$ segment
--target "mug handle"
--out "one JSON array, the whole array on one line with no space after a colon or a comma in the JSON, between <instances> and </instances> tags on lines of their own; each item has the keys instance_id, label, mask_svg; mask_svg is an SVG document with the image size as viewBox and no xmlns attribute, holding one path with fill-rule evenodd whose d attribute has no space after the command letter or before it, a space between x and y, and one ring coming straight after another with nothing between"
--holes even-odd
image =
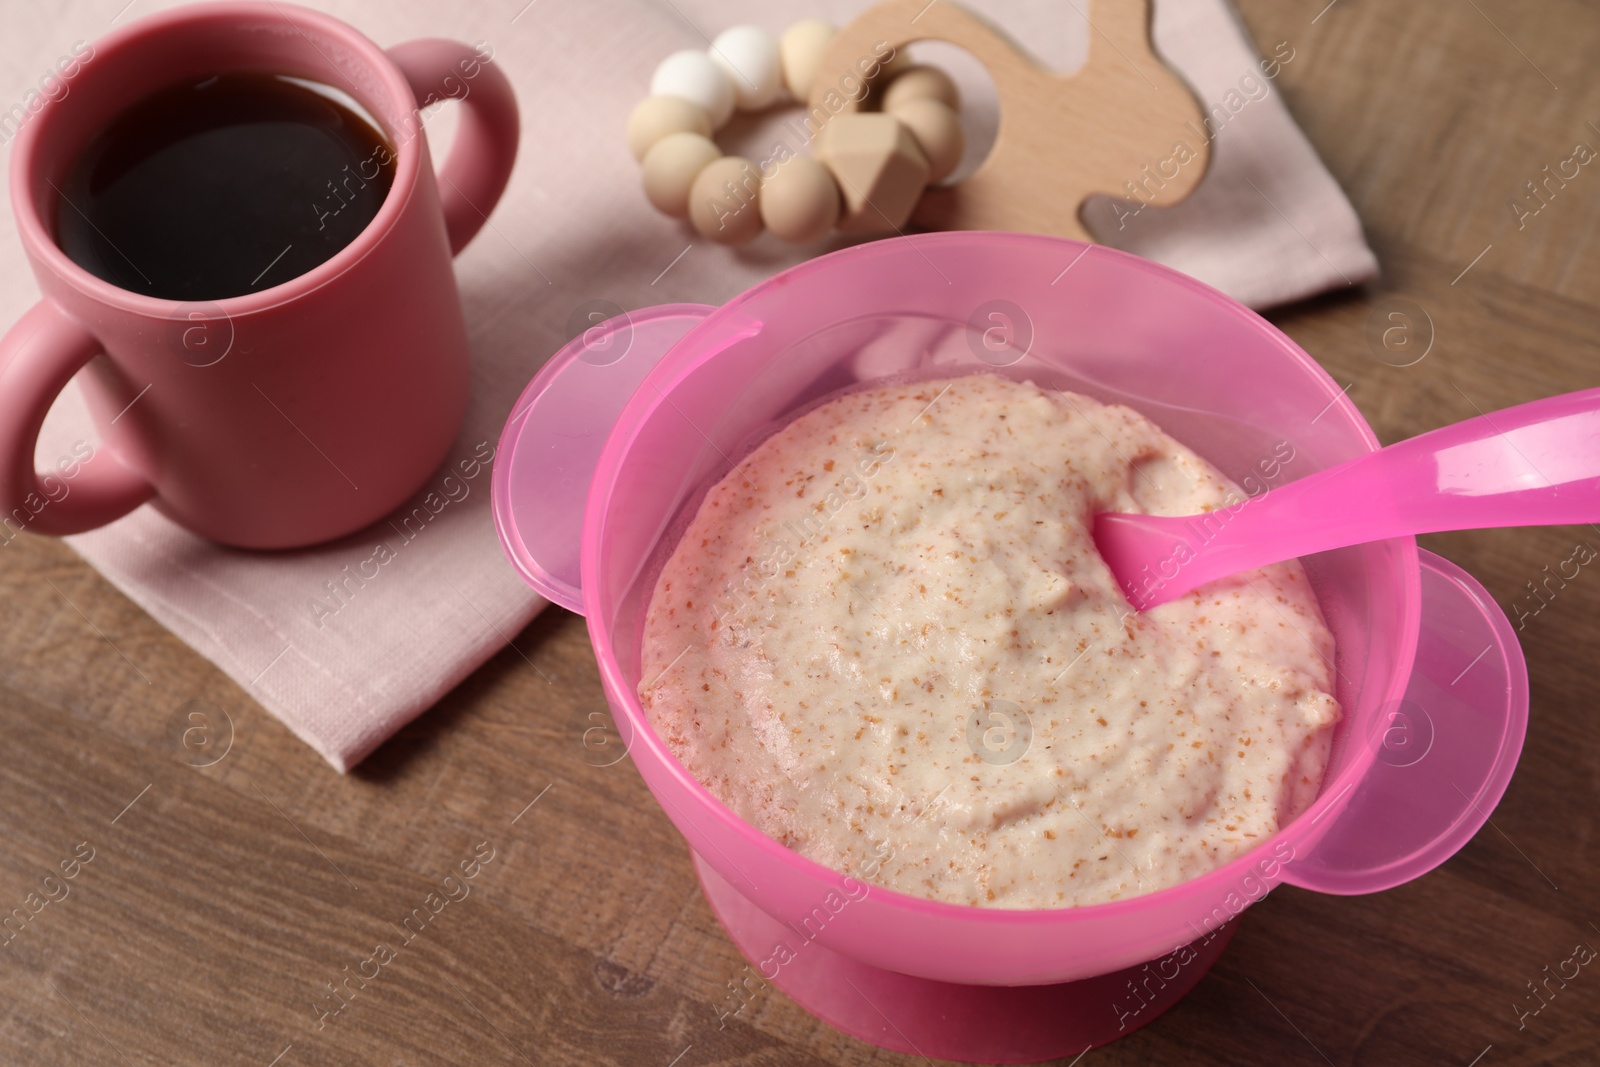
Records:
<instances>
[{"instance_id":1,"label":"mug handle","mask_svg":"<svg viewBox=\"0 0 1600 1067\"><path fill-rule=\"evenodd\" d=\"M428 38L401 43L387 53L405 76L421 109L441 100L458 99L465 105L450 156L436 170L440 185L439 193L452 255L457 254L481 228L506 187L516 155L520 134L519 112L509 80L500 69L474 49L456 41Z\"/></svg>"},{"instance_id":2,"label":"mug handle","mask_svg":"<svg viewBox=\"0 0 1600 1067\"><path fill-rule=\"evenodd\" d=\"M33 464L40 430L52 403L76 373L103 350L98 340L47 297L30 309L0 340L0 528L9 533L17 528L53 536L71 535L110 523L154 497L155 487L101 447L73 478L70 494L53 500Z\"/></svg>"}]
</instances>

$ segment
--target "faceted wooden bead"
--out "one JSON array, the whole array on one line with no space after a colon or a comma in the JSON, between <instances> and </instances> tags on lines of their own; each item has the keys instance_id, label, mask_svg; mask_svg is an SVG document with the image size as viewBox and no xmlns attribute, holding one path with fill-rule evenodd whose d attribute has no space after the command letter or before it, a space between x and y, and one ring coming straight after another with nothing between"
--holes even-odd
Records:
<instances>
[{"instance_id":1,"label":"faceted wooden bead","mask_svg":"<svg viewBox=\"0 0 1600 1067\"><path fill-rule=\"evenodd\" d=\"M808 243L825 237L833 228L840 212L840 192L836 180L825 166L809 155L795 155L780 164L775 174L762 182L759 200L761 219L769 230L781 239L793 243Z\"/></svg>"},{"instance_id":2,"label":"faceted wooden bead","mask_svg":"<svg viewBox=\"0 0 1600 1067\"><path fill-rule=\"evenodd\" d=\"M897 75L888 83L883 95L882 110L892 112L898 103L915 98L930 98L938 100L954 110L959 110L960 102L959 91L952 79L940 69L932 66L917 65L909 67Z\"/></svg>"},{"instance_id":3,"label":"faceted wooden bead","mask_svg":"<svg viewBox=\"0 0 1600 1067\"><path fill-rule=\"evenodd\" d=\"M643 158L642 179L647 198L661 212L675 218L685 218L689 213L691 189L697 175L707 166L721 157L721 150L708 138L697 133L682 132L669 134L650 148Z\"/></svg>"},{"instance_id":4,"label":"faceted wooden bead","mask_svg":"<svg viewBox=\"0 0 1600 1067\"><path fill-rule=\"evenodd\" d=\"M629 116L626 129L626 141L635 159L641 162L651 147L667 135L680 132L691 132L710 138L713 132L710 119L704 108L683 98L668 96L653 96L642 101Z\"/></svg>"},{"instance_id":5,"label":"faceted wooden bead","mask_svg":"<svg viewBox=\"0 0 1600 1067\"><path fill-rule=\"evenodd\" d=\"M695 178L689 193L689 220L699 234L720 244L741 244L757 236L763 230L759 204L761 178L755 167L747 160L734 156L724 156L705 166Z\"/></svg>"},{"instance_id":6,"label":"faceted wooden bead","mask_svg":"<svg viewBox=\"0 0 1600 1067\"><path fill-rule=\"evenodd\" d=\"M898 101L890 113L908 128L926 157L930 168L928 183L939 182L953 172L960 161L964 150L964 136L959 115L949 107L936 99L920 97Z\"/></svg>"},{"instance_id":7,"label":"faceted wooden bead","mask_svg":"<svg viewBox=\"0 0 1600 1067\"><path fill-rule=\"evenodd\" d=\"M863 233L885 233L899 230L906 223L929 178L929 163L909 130L889 113L841 113L825 123L816 141L815 154L836 177L845 206L837 225L840 232Z\"/></svg>"}]
</instances>

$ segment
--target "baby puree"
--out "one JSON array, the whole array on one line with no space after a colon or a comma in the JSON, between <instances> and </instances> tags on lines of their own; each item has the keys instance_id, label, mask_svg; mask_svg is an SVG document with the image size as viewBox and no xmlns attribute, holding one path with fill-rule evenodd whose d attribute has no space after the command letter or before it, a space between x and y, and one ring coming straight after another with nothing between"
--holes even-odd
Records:
<instances>
[{"instance_id":1,"label":"baby puree","mask_svg":"<svg viewBox=\"0 0 1600 1067\"><path fill-rule=\"evenodd\" d=\"M653 725L692 774L742 818L798 853L867 882L935 900L1007 908L1063 907L1117 900L1171 886L1225 863L1267 839L1315 798L1340 710L1332 694L1333 640L1297 560L1230 577L1146 613L1132 611L1091 540L1092 516L1103 510L1179 515L1238 506L1244 495L1215 469L1133 410L985 374L853 391L806 412L759 445L709 491L661 572L645 619L640 696Z\"/></svg>"}]
</instances>

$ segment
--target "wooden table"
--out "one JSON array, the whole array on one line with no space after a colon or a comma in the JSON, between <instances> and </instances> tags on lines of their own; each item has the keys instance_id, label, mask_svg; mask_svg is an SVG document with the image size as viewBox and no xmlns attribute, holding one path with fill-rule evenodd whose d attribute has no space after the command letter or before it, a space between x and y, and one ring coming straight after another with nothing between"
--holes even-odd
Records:
<instances>
[{"instance_id":1,"label":"wooden table","mask_svg":"<svg viewBox=\"0 0 1600 1067\"><path fill-rule=\"evenodd\" d=\"M0 768L0 910L53 896L0 951L0 1058L9 1063L88 1064L600 1063L645 1064L912 1062L830 1031L771 989L722 1030L715 1013L743 964L700 898L685 847L628 762L593 767L578 739L601 695L582 620L555 609L350 776L342 779L221 674L126 601L60 543L27 536L0 553L0 721L8 754ZM1587 165L1532 216L1508 206L1582 142L1600 146L1600 11L1573 0L1524 7L1502 0L1416 2L1243 0L1243 15L1259 43L1291 42L1298 55L1276 84L1356 205L1386 272L1367 292L1320 298L1270 316L1339 378L1387 442L1491 408L1595 384L1600 367L1600 169ZM1248 913L1223 960L1182 1005L1132 1037L1084 1056L1082 1064L1600 1064L1600 966L1587 966L1519 1029L1516 1005L1582 941L1600 948L1600 718L1599 714L1600 568L1586 568L1524 626L1534 712L1520 768L1491 824L1445 866L1408 886L1372 897L1333 898L1282 887ZM1424 543L1473 571L1506 606L1596 530L1552 528L1430 536ZM474 853L493 857L337 1016L325 984L339 981ZM1434 335L1427 357L1409 368L1386 365L1368 334L1401 297L1426 310ZM186 727L221 730L231 718L232 746L211 766L182 743Z\"/></svg>"}]
</instances>

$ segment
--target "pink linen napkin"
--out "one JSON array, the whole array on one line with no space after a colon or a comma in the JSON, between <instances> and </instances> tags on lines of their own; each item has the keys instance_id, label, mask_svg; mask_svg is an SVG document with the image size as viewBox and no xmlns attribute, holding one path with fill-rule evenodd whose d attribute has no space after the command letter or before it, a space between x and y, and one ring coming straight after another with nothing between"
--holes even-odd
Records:
<instances>
[{"instance_id":1,"label":"pink linen napkin","mask_svg":"<svg viewBox=\"0 0 1600 1067\"><path fill-rule=\"evenodd\" d=\"M794 249L766 236L738 251L715 246L649 209L622 137L623 124L661 58L680 48L700 48L729 25L751 21L777 33L798 16L820 16L842 24L864 5L858 0L821 0L806 7L727 0L512 0L448 5L416 0L379 5L348 0L311 0L386 46L426 35L486 43L515 86L525 118L517 172L488 225L458 259L457 273L474 352L473 398L452 458L392 520L334 544L292 553L256 554L212 546L145 508L109 527L69 539L71 546L128 596L224 671L340 771L348 770L518 634L544 604L519 581L500 550L490 519L488 458L519 391L597 299L628 309L675 301L717 303L822 249ZM1179 268L1258 308L1365 280L1377 270L1353 210L1285 109L1276 81L1310 46L1304 41L1249 43L1225 0L1158 0L1153 21L1156 47L1189 81L1212 117L1212 169L1188 201L1166 210L1098 200L1084 214L1097 238ZM70 46L166 4L77 1L21 8L0 45L0 111L23 96ZM1083 1L970 2L1049 66L1066 70L1082 61L1092 37L1093 7ZM37 297L8 212L0 228L0 324L14 321ZM40 464L49 464L95 436L75 388L53 410L39 448ZM992 86L956 62L975 151L997 119ZM790 111L737 122L722 143L730 152L766 143ZM435 155L442 158L453 118L448 107L429 120ZM539 672L537 648L520 650Z\"/></svg>"}]
</instances>

